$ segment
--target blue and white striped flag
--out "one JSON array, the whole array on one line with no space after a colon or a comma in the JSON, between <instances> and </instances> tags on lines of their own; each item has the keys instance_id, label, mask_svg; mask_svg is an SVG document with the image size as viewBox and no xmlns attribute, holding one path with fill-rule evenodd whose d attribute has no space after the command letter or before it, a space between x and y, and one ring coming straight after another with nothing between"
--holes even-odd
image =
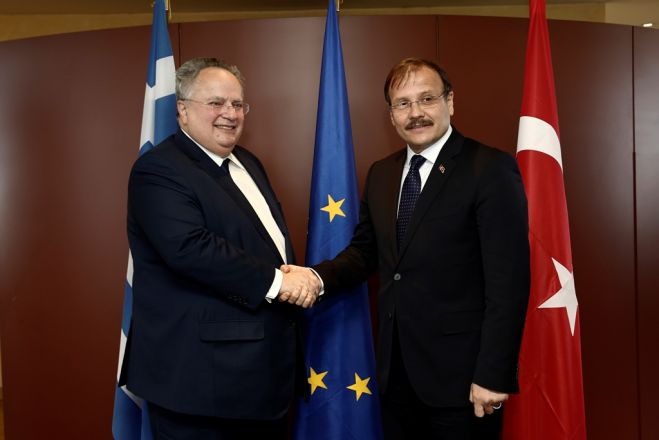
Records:
<instances>
[{"instance_id":1,"label":"blue and white striped flag","mask_svg":"<svg viewBox=\"0 0 659 440\"><path fill-rule=\"evenodd\" d=\"M154 6L151 42L142 122L139 155L143 154L168 137L176 132L178 126L176 118L175 75L175 64L167 27L165 0L156 0ZM114 440L151 440L152 436L145 404L140 398L130 393L126 388L117 386L112 427ZM132 258L129 252L128 266L126 278L119 359L118 378L121 370L132 313L132 287L133 269Z\"/></svg>"}]
</instances>

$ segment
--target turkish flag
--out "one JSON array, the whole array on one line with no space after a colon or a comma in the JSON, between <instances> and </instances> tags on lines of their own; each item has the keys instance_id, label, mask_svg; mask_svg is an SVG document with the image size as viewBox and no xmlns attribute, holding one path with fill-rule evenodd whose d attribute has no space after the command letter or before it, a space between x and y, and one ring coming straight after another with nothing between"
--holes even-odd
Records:
<instances>
[{"instance_id":1,"label":"turkish flag","mask_svg":"<svg viewBox=\"0 0 659 440\"><path fill-rule=\"evenodd\" d=\"M531 0L529 31L527 45L523 98L518 137L517 158L528 200L529 212L529 235L531 254L531 290L519 362L520 394L510 396L504 412L503 440L577 440L586 438L580 339L579 311L575 288L567 209L564 187L558 120L551 55L544 0Z\"/></svg>"}]
</instances>

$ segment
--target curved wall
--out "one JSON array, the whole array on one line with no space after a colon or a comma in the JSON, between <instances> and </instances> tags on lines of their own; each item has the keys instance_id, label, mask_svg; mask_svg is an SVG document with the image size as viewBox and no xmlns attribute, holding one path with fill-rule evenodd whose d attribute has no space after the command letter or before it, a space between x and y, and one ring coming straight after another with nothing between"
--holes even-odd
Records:
<instances>
[{"instance_id":1,"label":"curved wall","mask_svg":"<svg viewBox=\"0 0 659 440\"><path fill-rule=\"evenodd\" d=\"M110 433L127 252L125 233L125 195L128 172L137 152L150 28L142 27L64 35L0 43L0 294L0 319L7 440L112 438ZM659 430L659 422L651 415L658 384L653 372L659 367L656 287L659 241L656 190L659 186L659 126L656 106L659 83L659 33L622 26L552 21L550 26L573 248L576 284L581 308L584 375L589 437L595 439L648 439ZM521 95L527 20L522 19L437 16L353 16L340 19L357 165L360 185L370 164L401 146L388 120L381 89L387 70L402 57L419 56L435 59L448 70L456 89L455 125L466 134L509 152L514 152ZM181 24L169 26L177 61L200 55L219 56L239 65L247 79L247 98L252 106L242 143L262 158L283 204L298 256L304 255L304 247L324 18L300 18Z\"/></svg>"}]
</instances>

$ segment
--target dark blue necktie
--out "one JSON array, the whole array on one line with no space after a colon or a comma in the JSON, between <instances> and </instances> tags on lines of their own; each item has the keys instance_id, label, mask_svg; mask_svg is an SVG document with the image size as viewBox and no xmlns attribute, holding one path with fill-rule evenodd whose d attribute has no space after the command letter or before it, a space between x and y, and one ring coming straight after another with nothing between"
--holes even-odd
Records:
<instances>
[{"instance_id":1,"label":"dark blue necktie","mask_svg":"<svg viewBox=\"0 0 659 440\"><path fill-rule=\"evenodd\" d=\"M397 237L397 243L399 248L404 236L416 203L421 191L421 179L419 169L426 159L423 156L416 154L411 159L409 171L404 181L401 193L396 227Z\"/></svg>"}]
</instances>

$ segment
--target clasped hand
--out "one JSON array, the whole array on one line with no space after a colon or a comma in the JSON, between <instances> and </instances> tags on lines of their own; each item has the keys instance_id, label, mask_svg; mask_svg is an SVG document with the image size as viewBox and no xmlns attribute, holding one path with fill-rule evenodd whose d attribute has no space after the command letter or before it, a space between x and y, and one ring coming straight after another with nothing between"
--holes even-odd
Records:
<instances>
[{"instance_id":1,"label":"clasped hand","mask_svg":"<svg viewBox=\"0 0 659 440\"><path fill-rule=\"evenodd\" d=\"M279 301L300 306L304 308L309 308L314 304L319 295L321 284L319 278L313 271L308 268L294 265L282 265L280 268L283 274L283 281L279 293L277 297Z\"/></svg>"}]
</instances>

